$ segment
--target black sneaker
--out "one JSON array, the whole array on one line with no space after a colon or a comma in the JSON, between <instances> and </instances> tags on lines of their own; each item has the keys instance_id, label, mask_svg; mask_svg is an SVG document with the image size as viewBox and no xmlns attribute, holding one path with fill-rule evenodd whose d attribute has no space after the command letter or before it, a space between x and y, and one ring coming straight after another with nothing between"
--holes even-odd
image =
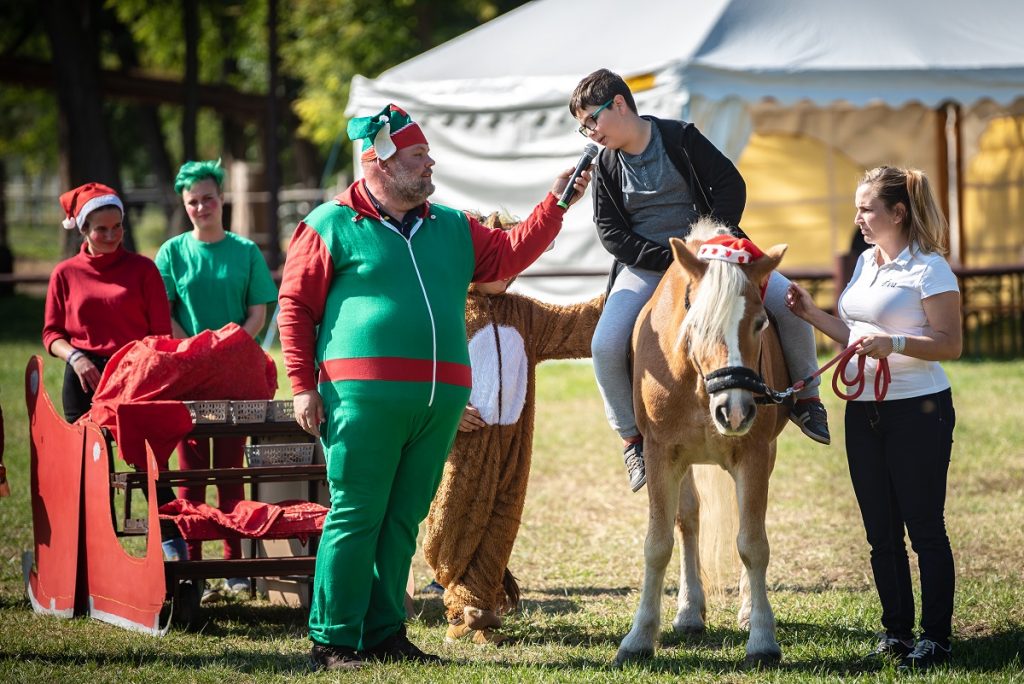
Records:
<instances>
[{"instance_id":1,"label":"black sneaker","mask_svg":"<svg viewBox=\"0 0 1024 684\"><path fill-rule=\"evenodd\" d=\"M624 462L627 469L629 480L629 485L634 493L640 490L646 484L646 473L643 455L643 443L641 439L640 441L626 445L623 456Z\"/></svg>"},{"instance_id":2,"label":"black sneaker","mask_svg":"<svg viewBox=\"0 0 1024 684\"><path fill-rule=\"evenodd\" d=\"M880 639L875 649L863 658L867 661L880 663L892 661L900 661L911 653L914 647L914 642L912 638L904 640L894 637L885 636Z\"/></svg>"},{"instance_id":3,"label":"black sneaker","mask_svg":"<svg viewBox=\"0 0 1024 684\"><path fill-rule=\"evenodd\" d=\"M827 420L827 412L820 400L798 400L791 410L789 418L794 423L799 426L802 432L811 439L825 445L829 445L831 440Z\"/></svg>"},{"instance_id":4,"label":"black sneaker","mask_svg":"<svg viewBox=\"0 0 1024 684\"><path fill-rule=\"evenodd\" d=\"M409 661L427 664L439 664L443 662L439 656L424 652L407 639L406 626L402 625L399 630L376 645L361 652L366 660L391 661Z\"/></svg>"},{"instance_id":5,"label":"black sneaker","mask_svg":"<svg viewBox=\"0 0 1024 684\"><path fill-rule=\"evenodd\" d=\"M341 671L354 671L364 666L365 662L360 653L354 649L349 647L320 644L314 642L311 650L310 659L315 670Z\"/></svg>"},{"instance_id":6,"label":"black sneaker","mask_svg":"<svg viewBox=\"0 0 1024 684\"><path fill-rule=\"evenodd\" d=\"M445 590L443 586L435 580L433 580L419 591L424 594L443 595Z\"/></svg>"},{"instance_id":7,"label":"black sneaker","mask_svg":"<svg viewBox=\"0 0 1024 684\"><path fill-rule=\"evenodd\" d=\"M898 669L902 671L923 671L948 662L951 657L951 647L942 645L928 639L920 638L911 653L904 657Z\"/></svg>"}]
</instances>

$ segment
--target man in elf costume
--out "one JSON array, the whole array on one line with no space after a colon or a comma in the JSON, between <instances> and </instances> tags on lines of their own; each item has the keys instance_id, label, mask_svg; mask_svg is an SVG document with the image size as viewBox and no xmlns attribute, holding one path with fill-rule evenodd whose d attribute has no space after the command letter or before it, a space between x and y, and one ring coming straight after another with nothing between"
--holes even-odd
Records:
<instances>
[{"instance_id":1,"label":"man in elf costume","mask_svg":"<svg viewBox=\"0 0 1024 684\"><path fill-rule=\"evenodd\" d=\"M492 231L460 211L429 203L433 161L423 131L403 110L391 104L375 116L350 120L347 133L352 140L363 140L361 165L364 176L332 201L317 207L298 225L290 245L281 287L279 325L298 425L321 439L326 457L331 503L319 546L309 627L315 668L352 670L371 660L439 661L438 657L423 653L406 638L404 593L419 524L427 514L470 391L471 379L464 316L468 283L500 280L519 273L541 254L561 228L563 211L556 203L573 170L560 173L549 194L513 232ZM585 191L589 173L575 181L574 202Z\"/></svg>"}]
</instances>

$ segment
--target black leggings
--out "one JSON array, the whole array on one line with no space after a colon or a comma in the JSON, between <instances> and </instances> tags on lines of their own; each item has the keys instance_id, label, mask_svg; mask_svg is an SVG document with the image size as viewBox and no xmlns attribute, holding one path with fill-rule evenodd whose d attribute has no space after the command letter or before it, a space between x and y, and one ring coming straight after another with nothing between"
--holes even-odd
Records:
<instances>
[{"instance_id":1,"label":"black leggings","mask_svg":"<svg viewBox=\"0 0 1024 684\"><path fill-rule=\"evenodd\" d=\"M62 392L62 396L65 418L69 423L73 423L84 414L89 411L92 405L93 392L84 390L78 377L71 364L66 364ZM165 540L181 537L180 533L173 522L161 520L161 538ZM158 505L162 505L175 499L171 486L158 486L156 490ZM94 364L101 374L110 358L83 352ZM143 496L147 496L147 488L142 488Z\"/></svg>"},{"instance_id":2,"label":"black leggings","mask_svg":"<svg viewBox=\"0 0 1024 684\"><path fill-rule=\"evenodd\" d=\"M922 637L946 645L950 637L955 582L953 557L944 522L944 506L955 416L951 393L948 389L938 393L912 398L880 402L852 401L847 404L845 422L847 452L850 474L871 549L871 563L875 584L882 604L882 623L888 636L904 639L912 638L915 614L909 561L904 539L904 526L918 557L922 595L921 622Z\"/></svg>"},{"instance_id":3,"label":"black leggings","mask_svg":"<svg viewBox=\"0 0 1024 684\"><path fill-rule=\"evenodd\" d=\"M80 381L71 364L66 364L62 392L62 398L66 422L73 423L90 409L92 404L93 392L84 390ZM83 352L93 363L101 374L110 358L103 357L87 352Z\"/></svg>"}]
</instances>

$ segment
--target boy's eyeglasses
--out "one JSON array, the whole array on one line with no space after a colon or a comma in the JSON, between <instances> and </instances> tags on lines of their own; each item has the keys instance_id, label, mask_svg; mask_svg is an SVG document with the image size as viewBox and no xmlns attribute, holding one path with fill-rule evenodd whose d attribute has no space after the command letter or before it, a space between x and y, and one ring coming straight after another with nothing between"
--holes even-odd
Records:
<instances>
[{"instance_id":1,"label":"boy's eyeglasses","mask_svg":"<svg viewBox=\"0 0 1024 684\"><path fill-rule=\"evenodd\" d=\"M597 129L597 116L614 102L614 97L596 109L585 119L583 124L578 127L578 132L585 137L589 138L589 134Z\"/></svg>"}]
</instances>

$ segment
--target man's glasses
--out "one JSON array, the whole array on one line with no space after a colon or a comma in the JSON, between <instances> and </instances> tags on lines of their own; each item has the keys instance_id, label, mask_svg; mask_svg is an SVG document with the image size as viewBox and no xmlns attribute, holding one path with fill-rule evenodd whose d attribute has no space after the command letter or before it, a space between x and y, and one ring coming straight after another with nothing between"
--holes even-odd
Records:
<instances>
[{"instance_id":1,"label":"man's glasses","mask_svg":"<svg viewBox=\"0 0 1024 684\"><path fill-rule=\"evenodd\" d=\"M596 109L585 119L583 124L578 127L578 132L585 137L589 138L590 133L596 130L597 126L597 118L600 113L614 102L614 97Z\"/></svg>"}]
</instances>

